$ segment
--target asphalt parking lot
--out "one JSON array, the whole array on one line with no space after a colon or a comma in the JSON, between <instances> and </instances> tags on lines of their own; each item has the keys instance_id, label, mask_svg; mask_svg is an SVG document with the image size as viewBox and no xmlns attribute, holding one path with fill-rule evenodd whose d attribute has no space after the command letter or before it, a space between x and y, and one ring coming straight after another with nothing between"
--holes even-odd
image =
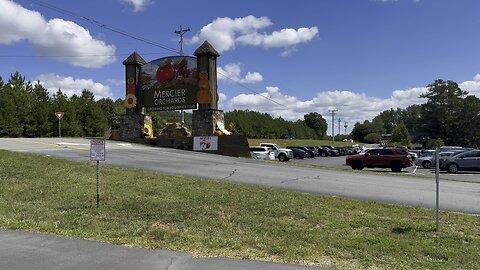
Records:
<instances>
[{"instance_id":1,"label":"asphalt parking lot","mask_svg":"<svg viewBox=\"0 0 480 270\"><path fill-rule=\"evenodd\" d=\"M292 162L302 164L316 165L317 166L328 167L347 170L352 170L351 167L345 164L346 158L348 156L338 156L334 157L320 157L300 159L294 159L289 162ZM389 168L364 168L363 171L379 172L391 174L408 175L418 176L418 177L435 179L435 169L425 169L420 166L413 166L403 169L401 172L397 173L392 172ZM440 172L440 179L449 180L471 182L476 182L480 183L480 172L475 171L475 172L469 171L471 172L460 172L456 174L452 174L445 172Z\"/></svg>"}]
</instances>

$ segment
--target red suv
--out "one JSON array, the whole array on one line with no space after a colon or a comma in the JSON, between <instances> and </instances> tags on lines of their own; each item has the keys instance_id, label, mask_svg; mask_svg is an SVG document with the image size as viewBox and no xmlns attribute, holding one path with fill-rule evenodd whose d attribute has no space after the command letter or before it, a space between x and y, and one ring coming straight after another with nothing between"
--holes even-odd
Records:
<instances>
[{"instance_id":1,"label":"red suv","mask_svg":"<svg viewBox=\"0 0 480 270\"><path fill-rule=\"evenodd\" d=\"M363 154L351 155L346 158L346 164L352 167L352 169L361 170L365 167L370 168L390 168L394 172L400 172L404 168L412 166L412 161L411 157L408 152L404 149L398 148L383 148L379 149L372 149L367 152Z\"/></svg>"}]
</instances>

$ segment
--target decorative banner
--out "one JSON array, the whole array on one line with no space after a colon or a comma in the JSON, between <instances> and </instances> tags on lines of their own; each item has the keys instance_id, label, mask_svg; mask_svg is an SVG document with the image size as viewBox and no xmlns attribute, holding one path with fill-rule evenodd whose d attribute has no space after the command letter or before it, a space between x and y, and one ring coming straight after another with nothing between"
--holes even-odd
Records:
<instances>
[{"instance_id":1,"label":"decorative banner","mask_svg":"<svg viewBox=\"0 0 480 270\"><path fill-rule=\"evenodd\" d=\"M200 137L194 137L193 148L194 151L214 151L218 150L218 137L216 136L204 136Z\"/></svg>"},{"instance_id":2,"label":"decorative banner","mask_svg":"<svg viewBox=\"0 0 480 270\"><path fill-rule=\"evenodd\" d=\"M154 60L142 66L140 78L141 82L142 96L143 105L147 111L181 110L182 109L193 109L197 108L197 101L196 95L198 87L197 68L197 61L195 57L181 56L175 56L171 57L167 57Z\"/></svg>"}]
</instances>

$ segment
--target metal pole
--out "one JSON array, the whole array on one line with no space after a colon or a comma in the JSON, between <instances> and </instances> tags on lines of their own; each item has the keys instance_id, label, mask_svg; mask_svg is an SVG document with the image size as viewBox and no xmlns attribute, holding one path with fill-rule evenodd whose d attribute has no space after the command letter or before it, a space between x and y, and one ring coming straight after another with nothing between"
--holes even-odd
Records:
<instances>
[{"instance_id":1,"label":"metal pole","mask_svg":"<svg viewBox=\"0 0 480 270\"><path fill-rule=\"evenodd\" d=\"M96 205L97 209L99 206L99 194L100 190L99 183L100 179L99 162L97 159L96 164Z\"/></svg>"},{"instance_id":2,"label":"metal pole","mask_svg":"<svg viewBox=\"0 0 480 270\"><path fill-rule=\"evenodd\" d=\"M332 108L332 109L328 111L332 114L332 147L334 144L334 123L335 125L334 118L335 112L338 111L336 108Z\"/></svg>"},{"instance_id":3,"label":"metal pole","mask_svg":"<svg viewBox=\"0 0 480 270\"><path fill-rule=\"evenodd\" d=\"M61 120L62 119L58 119L58 129L59 139L61 136L61 122L60 124Z\"/></svg>"},{"instance_id":4,"label":"metal pole","mask_svg":"<svg viewBox=\"0 0 480 270\"><path fill-rule=\"evenodd\" d=\"M439 148L436 148L435 155L435 169L436 189L436 208L435 212L436 228L436 232L439 232Z\"/></svg>"}]
</instances>

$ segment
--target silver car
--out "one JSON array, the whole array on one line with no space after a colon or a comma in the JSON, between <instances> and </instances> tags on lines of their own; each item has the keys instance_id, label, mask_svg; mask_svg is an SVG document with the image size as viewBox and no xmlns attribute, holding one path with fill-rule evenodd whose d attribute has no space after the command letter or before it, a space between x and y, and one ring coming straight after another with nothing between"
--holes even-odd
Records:
<instances>
[{"instance_id":1,"label":"silver car","mask_svg":"<svg viewBox=\"0 0 480 270\"><path fill-rule=\"evenodd\" d=\"M480 171L480 150L471 150L454 155L441 160L439 164L441 170L447 171L450 173L456 173L459 171Z\"/></svg>"},{"instance_id":2,"label":"silver car","mask_svg":"<svg viewBox=\"0 0 480 270\"><path fill-rule=\"evenodd\" d=\"M415 164L418 166L422 166L423 168L428 169L435 165L435 150L431 150L427 152L426 152L421 156L415 160ZM448 157L454 154L456 152L441 152L440 151L439 156L440 159Z\"/></svg>"}]
</instances>

